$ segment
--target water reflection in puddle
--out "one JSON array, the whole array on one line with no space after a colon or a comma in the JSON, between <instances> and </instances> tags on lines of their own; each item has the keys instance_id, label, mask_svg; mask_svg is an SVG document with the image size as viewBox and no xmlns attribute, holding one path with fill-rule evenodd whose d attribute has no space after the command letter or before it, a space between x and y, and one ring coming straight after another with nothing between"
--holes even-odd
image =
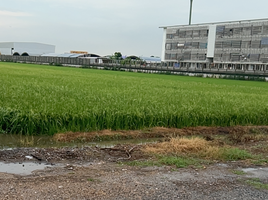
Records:
<instances>
[{"instance_id":1,"label":"water reflection in puddle","mask_svg":"<svg viewBox=\"0 0 268 200\"><path fill-rule=\"evenodd\" d=\"M42 163L8 163L0 162L0 172L7 173L22 175L28 175L32 173L33 171L38 170L42 170L51 165L49 165Z\"/></svg>"},{"instance_id":2,"label":"water reflection in puddle","mask_svg":"<svg viewBox=\"0 0 268 200\"><path fill-rule=\"evenodd\" d=\"M245 173L255 171L259 169L255 168L245 168L241 170L245 172L247 172Z\"/></svg>"},{"instance_id":3,"label":"water reflection in puddle","mask_svg":"<svg viewBox=\"0 0 268 200\"><path fill-rule=\"evenodd\" d=\"M112 147L118 144L142 144L151 143L155 142L159 140L159 138L136 139L122 140L109 141L95 142L68 142L70 143L62 142L58 142L54 140L52 136L26 136L20 135L4 134L0 134L0 149L6 149L22 147L36 147L40 148L61 147L82 147L87 146L108 147Z\"/></svg>"},{"instance_id":4,"label":"water reflection in puddle","mask_svg":"<svg viewBox=\"0 0 268 200\"><path fill-rule=\"evenodd\" d=\"M56 145L51 136L26 136L22 135L4 134L0 134L0 149L4 149L22 147L39 147L45 146L49 147L51 145Z\"/></svg>"},{"instance_id":5,"label":"water reflection in puddle","mask_svg":"<svg viewBox=\"0 0 268 200\"><path fill-rule=\"evenodd\" d=\"M268 168L246 168L242 169L242 170L247 173L247 177L257 178L265 180L267 180L268 176Z\"/></svg>"}]
</instances>

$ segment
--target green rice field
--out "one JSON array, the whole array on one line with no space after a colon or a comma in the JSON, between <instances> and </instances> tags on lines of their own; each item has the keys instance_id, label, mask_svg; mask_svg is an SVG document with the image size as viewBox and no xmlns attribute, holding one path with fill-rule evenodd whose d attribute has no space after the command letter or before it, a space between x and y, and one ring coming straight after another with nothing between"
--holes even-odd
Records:
<instances>
[{"instance_id":1,"label":"green rice field","mask_svg":"<svg viewBox=\"0 0 268 200\"><path fill-rule=\"evenodd\" d=\"M157 126L170 127L215 126L250 125L268 125L268 82L240 81L182 76L136 73L102 70L46 66L40 65L0 62L0 133L35 134L52 134L69 131L87 131L107 129L118 130L140 129Z\"/></svg>"}]
</instances>

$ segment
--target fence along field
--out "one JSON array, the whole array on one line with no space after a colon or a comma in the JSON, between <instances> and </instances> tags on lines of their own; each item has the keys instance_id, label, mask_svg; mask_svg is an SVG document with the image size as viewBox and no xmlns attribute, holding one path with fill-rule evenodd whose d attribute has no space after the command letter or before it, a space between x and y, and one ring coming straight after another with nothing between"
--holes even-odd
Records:
<instances>
[{"instance_id":1,"label":"fence along field","mask_svg":"<svg viewBox=\"0 0 268 200\"><path fill-rule=\"evenodd\" d=\"M34 134L54 134L58 132L75 131L86 131L108 129L117 130L142 129L148 127L162 126L167 127L216 126L249 125L268 125L268 88L266 82L253 82L178 76L122 72L101 70L68 68L38 65L0 62L0 133Z\"/></svg>"}]
</instances>

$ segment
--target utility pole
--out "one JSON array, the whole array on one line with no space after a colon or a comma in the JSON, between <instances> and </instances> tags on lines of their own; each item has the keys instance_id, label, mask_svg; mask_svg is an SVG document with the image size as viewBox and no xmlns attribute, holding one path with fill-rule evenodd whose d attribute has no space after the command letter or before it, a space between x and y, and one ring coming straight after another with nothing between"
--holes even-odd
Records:
<instances>
[{"instance_id":1,"label":"utility pole","mask_svg":"<svg viewBox=\"0 0 268 200\"><path fill-rule=\"evenodd\" d=\"M190 10L189 21L189 25L191 25L192 12L192 8L193 0L190 0Z\"/></svg>"}]
</instances>

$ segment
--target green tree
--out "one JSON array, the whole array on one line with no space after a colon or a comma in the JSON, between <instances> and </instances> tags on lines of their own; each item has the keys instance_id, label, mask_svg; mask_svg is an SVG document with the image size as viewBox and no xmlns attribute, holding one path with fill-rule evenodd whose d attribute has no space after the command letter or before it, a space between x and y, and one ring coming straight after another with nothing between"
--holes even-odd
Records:
<instances>
[{"instance_id":1,"label":"green tree","mask_svg":"<svg viewBox=\"0 0 268 200\"><path fill-rule=\"evenodd\" d=\"M121 52L115 52L114 54L114 58L117 60L121 60L122 59L122 55Z\"/></svg>"}]
</instances>

